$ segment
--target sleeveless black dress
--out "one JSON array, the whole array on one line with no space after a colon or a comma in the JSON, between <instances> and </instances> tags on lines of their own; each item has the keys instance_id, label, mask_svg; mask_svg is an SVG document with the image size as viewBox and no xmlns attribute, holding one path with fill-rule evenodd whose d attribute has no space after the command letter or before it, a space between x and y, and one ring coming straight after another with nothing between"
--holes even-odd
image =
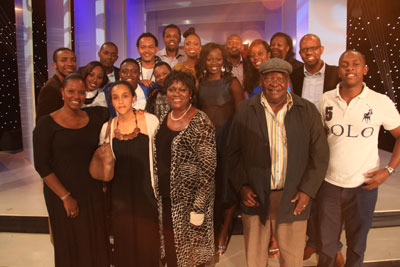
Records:
<instances>
[{"instance_id":1,"label":"sleeveless black dress","mask_svg":"<svg viewBox=\"0 0 400 267\"><path fill-rule=\"evenodd\" d=\"M85 109L89 118L88 124L78 129L65 128L58 124L49 114L40 118L33 132L34 163L37 171L43 178L54 172L59 180L77 201L79 208L79 215L75 218L68 218L62 200L44 183L43 191L50 220L54 243L54 259L56 267L104 267L109 266L107 244L102 188L101 182L92 179L89 172L90 160L98 145L98 138L101 127L108 118L108 110L103 107L94 107Z\"/></svg>"},{"instance_id":2,"label":"sleeveless black dress","mask_svg":"<svg viewBox=\"0 0 400 267\"><path fill-rule=\"evenodd\" d=\"M237 198L229 182L228 171L226 170L225 157L226 144L233 115L234 115L235 107L234 100L230 90L233 77L221 78L223 79L209 81L205 80L201 81L199 87L199 106L202 111L205 112L212 122L215 127L216 131L217 159L216 178L215 176L216 186L214 220L216 237L219 235L220 226L223 222L223 209L230 207L237 202Z\"/></svg>"},{"instance_id":3,"label":"sleeveless black dress","mask_svg":"<svg viewBox=\"0 0 400 267\"><path fill-rule=\"evenodd\" d=\"M157 206L151 182L149 160L149 137L141 133L136 137L129 140L125 140L113 139L113 148L116 158L114 178L111 185L111 236L110 240L112 247L112 263L115 267L148 266L159 266L160 254L160 247Z\"/></svg>"}]
</instances>

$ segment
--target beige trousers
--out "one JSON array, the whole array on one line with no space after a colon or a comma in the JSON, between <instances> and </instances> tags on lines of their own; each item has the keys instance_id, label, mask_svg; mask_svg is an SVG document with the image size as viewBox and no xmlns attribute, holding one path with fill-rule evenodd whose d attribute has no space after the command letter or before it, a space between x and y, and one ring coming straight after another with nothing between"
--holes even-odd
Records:
<instances>
[{"instance_id":1,"label":"beige trousers","mask_svg":"<svg viewBox=\"0 0 400 267\"><path fill-rule=\"evenodd\" d=\"M283 191L270 191L270 213L265 225L262 224L258 215L250 215L242 214L243 229L247 264L248 267L266 267L268 263L268 247L271 235L271 233L275 236L280 252L279 261L281 267L301 267L303 263L303 255L305 244L307 221L298 221L291 223L276 224L276 218L280 201Z\"/></svg>"}]
</instances>

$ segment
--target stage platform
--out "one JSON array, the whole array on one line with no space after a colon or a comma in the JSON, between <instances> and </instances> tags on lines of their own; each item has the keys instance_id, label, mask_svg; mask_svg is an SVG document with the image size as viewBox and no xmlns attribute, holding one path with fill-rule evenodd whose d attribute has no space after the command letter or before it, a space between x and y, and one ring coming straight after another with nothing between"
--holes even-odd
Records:
<instances>
[{"instance_id":1,"label":"stage platform","mask_svg":"<svg viewBox=\"0 0 400 267\"><path fill-rule=\"evenodd\" d=\"M6 152L0 152L0 266L30 266L34 267L53 266L53 252L48 233L47 218L47 213L42 192L43 188L42 181L31 163L24 159L23 152L12 153ZM368 238L368 244L365 259L365 266L373 267L400 266L400 174L396 173L385 184L380 187L373 226ZM240 233L240 219L236 225L235 233L232 237L226 254L219 259L218 267L239 266L245 266L245 259L243 237ZM386 164L391 154L384 151L380 151L382 165ZM304 266L316 266L316 258L312 256L310 260L304 262ZM276 259L272 259L269 266L279 266ZM343 233L342 240L345 241Z\"/></svg>"}]
</instances>

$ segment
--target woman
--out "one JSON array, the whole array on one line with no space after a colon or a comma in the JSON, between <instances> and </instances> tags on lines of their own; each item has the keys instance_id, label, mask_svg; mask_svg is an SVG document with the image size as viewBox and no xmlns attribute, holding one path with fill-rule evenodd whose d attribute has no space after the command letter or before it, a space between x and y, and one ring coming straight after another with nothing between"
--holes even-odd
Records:
<instances>
[{"instance_id":1,"label":"woman","mask_svg":"<svg viewBox=\"0 0 400 267\"><path fill-rule=\"evenodd\" d=\"M246 71L244 80L245 94L246 99L250 98L255 95L262 91L261 80L259 72L259 68L261 64L269 59L271 55L271 51L268 43L260 39L255 39L250 45L248 51L248 57L245 61L246 67L244 68Z\"/></svg>"},{"instance_id":2,"label":"woman","mask_svg":"<svg viewBox=\"0 0 400 267\"><path fill-rule=\"evenodd\" d=\"M110 88L109 92L113 107L117 112L118 116L112 120L110 131L112 149L115 156L114 178L111 182L111 233L110 240L112 248L111 261L114 267L134 266L159 267L159 242L157 204L154 195L152 178L153 176L152 167L152 145L150 141L158 124L158 120L154 115L134 110L131 105L136 101L135 89L126 81L117 81ZM103 142L106 135L107 123L104 123L99 141Z\"/></svg>"},{"instance_id":3,"label":"woman","mask_svg":"<svg viewBox=\"0 0 400 267\"><path fill-rule=\"evenodd\" d=\"M173 71L166 79L164 84L167 89L167 99L172 111L162 114L160 126L155 135L155 143L156 149L154 166L157 174L155 184L159 206L160 221L162 238L162 250L168 267L203 266L214 254L213 214L214 192L214 175L216 163L215 131L213 125L205 114L194 107L191 102L195 87L195 80L190 74L179 71Z\"/></svg>"},{"instance_id":4,"label":"woman","mask_svg":"<svg viewBox=\"0 0 400 267\"><path fill-rule=\"evenodd\" d=\"M174 70L183 71L187 72L193 75L193 77L196 77L195 69L195 65L199 57L199 56L201 49L201 41L199 36L195 33L195 29L191 26L188 30L183 33L184 39L185 37L184 44L184 50L187 56L187 60L183 62L177 64L174 68Z\"/></svg>"},{"instance_id":5,"label":"woman","mask_svg":"<svg viewBox=\"0 0 400 267\"><path fill-rule=\"evenodd\" d=\"M228 232L236 205L237 200L235 194L230 190L230 186L228 182L227 172L224 170L225 166L223 157L232 117L238 104L243 100L243 90L238 80L231 75L231 65L228 61L226 52L221 45L213 43L208 43L202 49L199 60L196 65L196 72L199 82L199 106L201 110L205 112L212 122L216 129L217 157L216 182L215 221L216 240L219 250L219 254L224 253L228 239Z\"/></svg>"},{"instance_id":6,"label":"woman","mask_svg":"<svg viewBox=\"0 0 400 267\"><path fill-rule=\"evenodd\" d=\"M100 107L87 108L84 112L81 108L85 100L86 92L85 81L79 73L73 73L64 78L61 91L64 102L63 108L41 118L33 132L33 143L35 168L44 181L44 195L50 220L54 243L55 266L84 267L109 266L104 220L102 200L102 184L89 176L89 163L98 144L98 134L103 124L108 118L108 112L106 108Z\"/></svg>"},{"instance_id":7,"label":"woman","mask_svg":"<svg viewBox=\"0 0 400 267\"><path fill-rule=\"evenodd\" d=\"M101 63L97 61L89 62L83 70L82 75L85 81L87 91L86 96L85 102L82 106L82 108L95 106L99 106L108 107L104 92L103 93L103 88L108 82L108 78L105 70Z\"/></svg>"},{"instance_id":8,"label":"woman","mask_svg":"<svg viewBox=\"0 0 400 267\"><path fill-rule=\"evenodd\" d=\"M293 46L293 42L292 38L288 35L279 31L272 36L270 41L272 57L275 57L280 58L285 60L291 64L294 70L298 68L302 68L304 64L294 58Z\"/></svg>"}]
</instances>

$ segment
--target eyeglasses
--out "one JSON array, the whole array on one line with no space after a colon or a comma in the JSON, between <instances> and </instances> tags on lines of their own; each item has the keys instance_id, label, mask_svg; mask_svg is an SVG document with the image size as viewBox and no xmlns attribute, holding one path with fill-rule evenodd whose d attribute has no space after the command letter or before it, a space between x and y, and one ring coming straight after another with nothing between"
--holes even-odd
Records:
<instances>
[{"instance_id":1,"label":"eyeglasses","mask_svg":"<svg viewBox=\"0 0 400 267\"><path fill-rule=\"evenodd\" d=\"M306 53L310 51L311 52L313 52L320 48L322 46L315 46L311 47L305 48L300 49L300 53Z\"/></svg>"},{"instance_id":2,"label":"eyeglasses","mask_svg":"<svg viewBox=\"0 0 400 267\"><path fill-rule=\"evenodd\" d=\"M269 77L264 78L263 76L263 79L262 79L264 83L271 83L276 82L280 84L286 84L287 80L285 78L281 78L273 79Z\"/></svg>"}]
</instances>

